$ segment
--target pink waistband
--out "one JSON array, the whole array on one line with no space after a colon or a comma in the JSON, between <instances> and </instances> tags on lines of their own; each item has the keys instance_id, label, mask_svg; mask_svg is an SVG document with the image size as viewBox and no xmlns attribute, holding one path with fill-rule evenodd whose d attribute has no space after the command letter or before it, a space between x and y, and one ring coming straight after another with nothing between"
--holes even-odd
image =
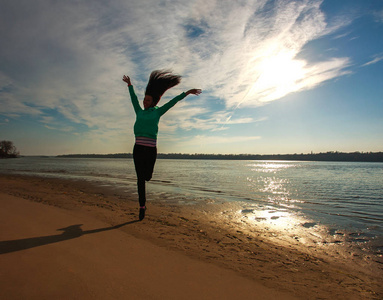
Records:
<instances>
[{"instance_id":1,"label":"pink waistband","mask_svg":"<svg viewBox=\"0 0 383 300\"><path fill-rule=\"evenodd\" d=\"M150 138L146 137L136 137L136 139L135 143L138 145L140 145L150 147L156 147L157 145L157 140L155 139Z\"/></svg>"}]
</instances>

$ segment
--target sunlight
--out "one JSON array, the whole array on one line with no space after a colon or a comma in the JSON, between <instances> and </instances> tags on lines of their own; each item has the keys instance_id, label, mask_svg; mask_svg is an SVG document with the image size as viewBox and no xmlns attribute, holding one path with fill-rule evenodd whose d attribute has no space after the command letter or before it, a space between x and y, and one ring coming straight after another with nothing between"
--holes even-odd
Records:
<instances>
[{"instance_id":1,"label":"sunlight","mask_svg":"<svg viewBox=\"0 0 383 300\"><path fill-rule=\"evenodd\" d=\"M293 167L296 167L296 164L291 162L287 163L283 161L269 161L267 162L263 162L250 164L247 166L255 168L252 168L252 171L267 173L275 173L282 170Z\"/></svg>"},{"instance_id":2,"label":"sunlight","mask_svg":"<svg viewBox=\"0 0 383 300\"><path fill-rule=\"evenodd\" d=\"M304 61L294 59L294 53L288 52L279 52L278 54L269 56L262 61L260 69L261 74L248 93L248 98L255 98L261 102L267 102L275 100L284 96L289 93L300 89L300 83L304 78L306 73Z\"/></svg>"},{"instance_id":3,"label":"sunlight","mask_svg":"<svg viewBox=\"0 0 383 300\"><path fill-rule=\"evenodd\" d=\"M274 207L269 207L269 209L259 210L254 210L249 214L247 215L247 219L251 224L259 226L263 224L274 231L281 231L285 232L288 231L292 235L297 234L301 228L300 227L301 224L307 222L306 219L294 213L284 210L275 209Z\"/></svg>"}]
</instances>

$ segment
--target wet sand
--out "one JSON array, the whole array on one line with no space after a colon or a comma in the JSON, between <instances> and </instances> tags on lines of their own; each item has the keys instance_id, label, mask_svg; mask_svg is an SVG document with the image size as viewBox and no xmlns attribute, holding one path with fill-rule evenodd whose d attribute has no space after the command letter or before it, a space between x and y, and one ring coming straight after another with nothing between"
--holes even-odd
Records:
<instances>
[{"instance_id":1,"label":"wet sand","mask_svg":"<svg viewBox=\"0 0 383 300\"><path fill-rule=\"evenodd\" d=\"M98 299L235 299L378 299L382 298L382 269L365 264L356 257L348 260L338 259L314 248L275 242L275 235L261 228L254 228L250 231L232 225L235 221L222 217L222 207L199 205L188 206L168 205L163 202L149 202L147 216L142 222L137 222L138 209L135 195L121 193L105 187L98 187L86 182L21 176L0 176L0 251L4 254L0 254L0 299L46 299L50 298L81 299L93 298Z\"/></svg>"}]
</instances>

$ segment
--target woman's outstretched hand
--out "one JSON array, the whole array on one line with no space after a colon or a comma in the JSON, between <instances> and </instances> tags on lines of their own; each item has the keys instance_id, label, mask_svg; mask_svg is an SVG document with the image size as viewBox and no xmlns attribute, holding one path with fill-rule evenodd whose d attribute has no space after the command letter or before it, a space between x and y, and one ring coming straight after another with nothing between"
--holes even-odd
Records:
<instances>
[{"instance_id":1,"label":"woman's outstretched hand","mask_svg":"<svg viewBox=\"0 0 383 300\"><path fill-rule=\"evenodd\" d=\"M131 85L131 82L129 76L124 75L122 80L125 82L129 85Z\"/></svg>"},{"instance_id":2,"label":"woman's outstretched hand","mask_svg":"<svg viewBox=\"0 0 383 300\"><path fill-rule=\"evenodd\" d=\"M186 94L187 95L191 94L196 95L197 95L201 94L202 90L200 89L191 89L187 91Z\"/></svg>"}]
</instances>

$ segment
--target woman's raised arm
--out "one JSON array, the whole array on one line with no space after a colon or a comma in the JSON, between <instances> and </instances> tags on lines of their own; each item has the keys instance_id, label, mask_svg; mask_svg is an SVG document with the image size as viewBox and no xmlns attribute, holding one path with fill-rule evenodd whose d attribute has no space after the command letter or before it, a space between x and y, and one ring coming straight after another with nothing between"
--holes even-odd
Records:
<instances>
[{"instance_id":1,"label":"woman's raised arm","mask_svg":"<svg viewBox=\"0 0 383 300\"><path fill-rule=\"evenodd\" d=\"M130 78L129 77L129 76L124 75L122 79L122 80L128 84L128 86L132 85L131 82Z\"/></svg>"},{"instance_id":2,"label":"woman's raised arm","mask_svg":"<svg viewBox=\"0 0 383 300\"><path fill-rule=\"evenodd\" d=\"M197 95L201 94L202 90L200 89L191 89L186 92L184 93L187 95L192 94Z\"/></svg>"}]
</instances>

